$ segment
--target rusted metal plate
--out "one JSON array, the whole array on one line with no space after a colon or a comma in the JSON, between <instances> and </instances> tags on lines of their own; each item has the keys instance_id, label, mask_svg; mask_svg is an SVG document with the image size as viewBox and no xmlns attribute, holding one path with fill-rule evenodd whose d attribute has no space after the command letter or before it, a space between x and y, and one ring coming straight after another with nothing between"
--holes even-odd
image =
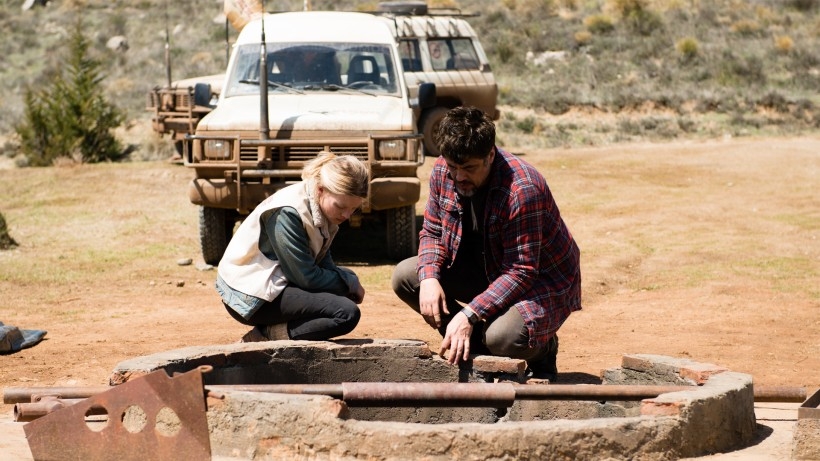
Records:
<instances>
[{"instance_id":1,"label":"rusted metal plate","mask_svg":"<svg viewBox=\"0 0 820 461\"><path fill-rule=\"evenodd\" d=\"M201 373L208 370L199 368L171 378L162 369L83 400L75 404L50 413L25 425L24 429L34 460L80 460L91 461L115 459L119 461L168 460L211 460L211 453L203 385ZM100 412L107 416L100 419Z\"/></svg>"},{"instance_id":2,"label":"rusted metal plate","mask_svg":"<svg viewBox=\"0 0 820 461\"><path fill-rule=\"evenodd\" d=\"M820 397L820 388L815 393L806 400L798 409L798 419L820 419Z\"/></svg>"}]
</instances>

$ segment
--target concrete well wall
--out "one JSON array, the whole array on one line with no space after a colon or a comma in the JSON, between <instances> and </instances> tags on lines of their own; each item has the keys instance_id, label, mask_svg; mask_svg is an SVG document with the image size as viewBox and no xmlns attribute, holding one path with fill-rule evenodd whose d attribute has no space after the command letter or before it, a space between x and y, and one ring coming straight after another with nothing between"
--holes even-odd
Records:
<instances>
[{"instance_id":1,"label":"concrete well wall","mask_svg":"<svg viewBox=\"0 0 820 461\"><path fill-rule=\"evenodd\" d=\"M517 401L509 408L353 408L331 397L229 391L218 398L208 398L208 419L213 455L247 459L386 460L597 460L603 459L670 460L736 449L749 443L754 436L755 422L751 377L707 364L669 357L639 354L624 356L621 367L603 371L603 384L655 384L692 385L692 390L670 393L640 402ZM212 365L213 371L202 376L207 384L326 384L348 382L484 382L523 377L523 361L493 357L478 357L459 367L451 367L420 341L384 340L344 340L325 342L280 341L185 348L121 362L109 378L113 385L162 368L170 373L189 371L201 365Z\"/></svg>"}]
</instances>

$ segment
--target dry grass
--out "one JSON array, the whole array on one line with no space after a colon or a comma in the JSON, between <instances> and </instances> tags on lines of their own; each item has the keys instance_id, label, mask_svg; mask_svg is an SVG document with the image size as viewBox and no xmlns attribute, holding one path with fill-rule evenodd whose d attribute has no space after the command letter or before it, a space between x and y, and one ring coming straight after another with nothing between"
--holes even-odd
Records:
<instances>
[{"instance_id":1,"label":"dry grass","mask_svg":"<svg viewBox=\"0 0 820 461\"><path fill-rule=\"evenodd\" d=\"M617 364L622 354L636 352L688 357L753 374L757 384L820 386L814 370L820 368L819 322L815 313L820 306L820 212L817 206L820 140L816 138L733 140L668 144L640 144L567 150L511 147L543 172L582 251L585 309L571 317L561 332L560 369L593 374ZM127 358L185 346L234 342L245 330L226 315L213 288L214 273L176 264L180 258L199 260L196 208L187 201L187 184L192 175L183 167L157 161L147 162L0 170L0 203L10 232L20 247L0 253L0 320L8 324L49 330L47 342L0 360L0 385L102 384L115 364ZM367 222L362 230L345 229L334 246L335 258L356 268L367 290L361 325L353 332L356 337L419 338L438 348L437 336L396 299L389 286L393 263L384 258L383 227ZM432 163L428 160L420 174L425 178Z\"/></svg>"}]
</instances>

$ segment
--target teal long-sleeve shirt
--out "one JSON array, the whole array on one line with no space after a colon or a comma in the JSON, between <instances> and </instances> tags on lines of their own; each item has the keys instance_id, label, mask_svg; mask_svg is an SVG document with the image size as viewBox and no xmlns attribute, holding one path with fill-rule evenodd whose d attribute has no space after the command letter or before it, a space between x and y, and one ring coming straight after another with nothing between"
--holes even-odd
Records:
<instances>
[{"instance_id":1,"label":"teal long-sleeve shirt","mask_svg":"<svg viewBox=\"0 0 820 461\"><path fill-rule=\"evenodd\" d=\"M336 266L329 251L321 260L317 262L309 247L307 234L298 211L291 207L283 207L263 213L260 218L262 230L259 237L259 249L266 257L278 261L288 283L310 291L320 291L345 296L350 292L349 277L356 277L351 273Z\"/></svg>"}]
</instances>

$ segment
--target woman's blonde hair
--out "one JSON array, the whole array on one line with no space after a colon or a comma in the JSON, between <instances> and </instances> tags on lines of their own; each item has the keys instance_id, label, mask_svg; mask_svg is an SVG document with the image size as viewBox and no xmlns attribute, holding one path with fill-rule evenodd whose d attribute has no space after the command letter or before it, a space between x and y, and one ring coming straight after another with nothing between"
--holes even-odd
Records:
<instances>
[{"instance_id":1,"label":"woman's blonde hair","mask_svg":"<svg viewBox=\"0 0 820 461\"><path fill-rule=\"evenodd\" d=\"M332 193L367 198L370 179L370 173L366 164L355 157L350 155L338 156L330 152L323 152L305 165L302 171L302 179L306 181L312 181Z\"/></svg>"}]
</instances>

